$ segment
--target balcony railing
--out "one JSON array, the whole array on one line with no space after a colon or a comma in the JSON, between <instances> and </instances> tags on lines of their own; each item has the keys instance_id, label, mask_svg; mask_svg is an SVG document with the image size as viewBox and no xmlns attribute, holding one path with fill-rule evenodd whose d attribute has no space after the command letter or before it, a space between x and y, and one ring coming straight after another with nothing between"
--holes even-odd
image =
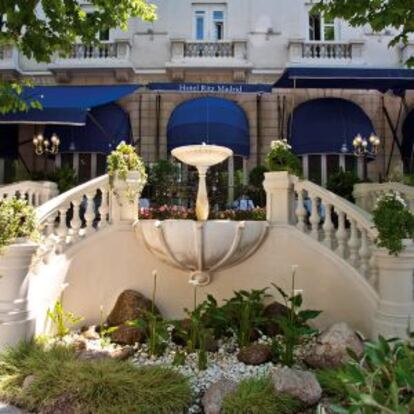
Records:
<instances>
[{"instance_id":1,"label":"balcony railing","mask_svg":"<svg viewBox=\"0 0 414 414\"><path fill-rule=\"evenodd\" d=\"M336 42L306 41L302 39L289 40L289 63L322 63L326 64L357 63L362 63L362 57L363 41Z\"/></svg>"},{"instance_id":2,"label":"balcony railing","mask_svg":"<svg viewBox=\"0 0 414 414\"><path fill-rule=\"evenodd\" d=\"M233 58L235 55L235 47L233 42L186 42L184 45L184 57L189 58Z\"/></svg>"}]
</instances>

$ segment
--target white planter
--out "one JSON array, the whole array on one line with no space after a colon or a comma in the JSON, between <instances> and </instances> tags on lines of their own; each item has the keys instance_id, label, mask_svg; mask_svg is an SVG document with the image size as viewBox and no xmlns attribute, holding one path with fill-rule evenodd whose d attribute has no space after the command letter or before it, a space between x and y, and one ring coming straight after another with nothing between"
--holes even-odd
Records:
<instances>
[{"instance_id":1,"label":"white planter","mask_svg":"<svg viewBox=\"0 0 414 414\"><path fill-rule=\"evenodd\" d=\"M34 332L34 323L31 317L27 297L29 284L27 278L28 273L32 258L38 246L34 243L26 241L20 241L6 248L2 255L0 256L0 348L9 345L13 345L22 340L30 338Z\"/></svg>"},{"instance_id":2,"label":"white planter","mask_svg":"<svg viewBox=\"0 0 414 414\"><path fill-rule=\"evenodd\" d=\"M146 246L156 257L174 267L190 272L190 282L202 286L209 284L213 273L238 264L250 257L259 248L267 233L268 224L264 221L245 221L241 222L225 220L199 221L185 220L167 220L163 221L153 220L140 220L135 225L136 231L141 233Z\"/></svg>"}]
</instances>

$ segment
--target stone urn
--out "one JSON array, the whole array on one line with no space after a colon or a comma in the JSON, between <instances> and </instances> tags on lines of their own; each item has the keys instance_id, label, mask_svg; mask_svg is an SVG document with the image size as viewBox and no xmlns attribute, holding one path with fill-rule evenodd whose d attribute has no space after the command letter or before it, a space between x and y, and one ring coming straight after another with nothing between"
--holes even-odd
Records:
<instances>
[{"instance_id":1,"label":"stone urn","mask_svg":"<svg viewBox=\"0 0 414 414\"><path fill-rule=\"evenodd\" d=\"M29 283L28 278L29 269L31 264L32 258L38 247L35 243L22 239L7 247L0 256L0 349L9 345L14 345L20 341L31 338L34 333L34 321L30 313L28 298Z\"/></svg>"}]
</instances>

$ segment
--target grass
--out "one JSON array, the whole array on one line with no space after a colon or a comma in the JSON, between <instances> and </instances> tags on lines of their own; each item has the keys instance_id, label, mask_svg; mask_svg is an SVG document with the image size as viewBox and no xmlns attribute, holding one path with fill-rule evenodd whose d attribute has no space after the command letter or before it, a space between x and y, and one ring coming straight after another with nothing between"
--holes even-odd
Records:
<instances>
[{"instance_id":1,"label":"grass","mask_svg":"<svg viewBox=\"0 0 414 414\"><path fill-rule=\"evenodd\" d=\"M319 382L325 393L332 397L337 401L341 401L346 399L348 395L346 388L343 382L340 378L339 375L341 371L337 369L320 369L315 372L317 378Z\"/></svg>"},{"instance_id":2,"label":"grass","mask_svg":"<svg viewBox=\"0 0 414 414\"><path fill-rule=\"evenodd\" d=\"M259 378L251 378L241 381L235 392L228 395L223 402L222 412L226 414L289 414L298 412L301 407L301 403L289 396L276 393L270 377L261 377Z\"/></svg>"},{"instance_id":3,"label":"grass","mask_svg":"<svg viewBox=\"0 0 414 414\"><path fill-rule=\"evenodd\" d=\"M22 343L15 348L9 349L0 355L0 399L16 404L27 410L35 411L63 396L70 396L76 403L75 412L85 414L139 414L183 412L191 404L192 398L191 390L186 378L172 370L160 367L148 367L136 368L131 363L105 359L92 362L78 360L73 349L62 346L56 346L46 349L41 345L33 343ZM32 384L24 390L22 388L23 380L30 375L35 376Z\"/></svg>"}]
</instances>

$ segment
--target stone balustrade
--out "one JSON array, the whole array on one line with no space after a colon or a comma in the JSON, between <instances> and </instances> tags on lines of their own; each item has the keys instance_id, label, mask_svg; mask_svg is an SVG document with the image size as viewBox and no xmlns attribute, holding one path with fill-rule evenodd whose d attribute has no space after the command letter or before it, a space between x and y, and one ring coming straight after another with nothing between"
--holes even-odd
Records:
<instances>
[{"instance_id":1,"label":"stone balustrade","mask_svg":"<svg viewBox=\"0 0 414 414\"><path fill-rule=\"evenodd\" d=\"M26 199L30 205L37 207L45 203L58 195L58 188L56 183L45 181L23 181L21 182L13 183L8 185L0 186L0 199L10 199L14 197Z\"/></svg>"},{"instance_id":2,"label":"stone balustrade","mask_svg":"<svg viewBox=\"0 0 414 414\"><path fill-rule=\"evenodd\" d=\"M362 63L363 59L363 48L364 42L355 40L347 42L325 41L306 41L303 39L291 39L289 42L289 62L294 63L342 64L345 63Z\"/></svg>"},{"instance_id":3,"label":"stone balustrade","mask_svg":"<svg viewBox=\"0 0 414 414\"><path fill-rule=\"evenodd\" d=\"M354 196L356 204L361 208L371 213L375 206L376 201L380 195L393 191L398 192L406 202L410 210L414 213L414 187L408 186L398 182L387 182L383 183L361 183L354 186L353 196Z\"/></svg>"}]
</instances>

